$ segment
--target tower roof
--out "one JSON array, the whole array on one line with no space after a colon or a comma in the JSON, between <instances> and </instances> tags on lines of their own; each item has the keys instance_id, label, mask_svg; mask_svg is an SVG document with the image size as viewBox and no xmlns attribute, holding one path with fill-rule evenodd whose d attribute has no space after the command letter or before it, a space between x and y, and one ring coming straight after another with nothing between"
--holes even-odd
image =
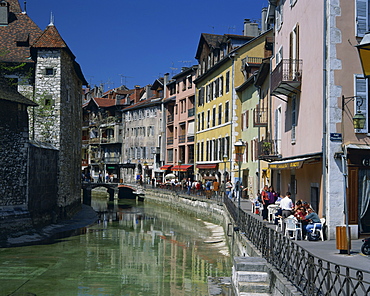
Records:
<instances>
[{"instance_id":1,"label":"tower roof","mask_svg":"<svg viewBox=\"0 0 370 296\"><path fill-rule=\"evenodd\" d=\"M37 39L32 45L33 48L53 48L66 49L75 59L75 57L63 39L54 25L49 25L44 31Z\"/></svg>"}]
</instances>

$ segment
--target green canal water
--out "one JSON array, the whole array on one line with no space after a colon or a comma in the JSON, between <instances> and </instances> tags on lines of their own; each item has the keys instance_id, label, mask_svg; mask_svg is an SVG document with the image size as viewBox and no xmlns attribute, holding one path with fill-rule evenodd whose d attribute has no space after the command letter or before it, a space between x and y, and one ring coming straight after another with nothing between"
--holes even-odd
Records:
<instances>
[{"instance_id":1,"label":"green canal water","mask_svg":"<svg viewBox=\"0 0 370 296\"><path fill-rule=\"evenodd\" d=\"M98 212L100 218L99 223L80 230L80 233L69 237L58 238L46 244L0 249L0 295L74 296L139 295L197 295L201 296L208 295L208 277L229 277L231 272L231 260L222 227L212 223L158 206L130 201L108 204L106 197L99 194L93 197L92 207Z\"/></svg>"}]
</instances>

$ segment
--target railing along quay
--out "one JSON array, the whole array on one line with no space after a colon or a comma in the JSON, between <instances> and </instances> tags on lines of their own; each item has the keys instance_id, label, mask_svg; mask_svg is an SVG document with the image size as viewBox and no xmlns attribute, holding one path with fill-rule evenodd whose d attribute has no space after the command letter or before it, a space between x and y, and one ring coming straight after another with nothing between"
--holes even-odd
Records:
<instances>
[{"instance_id":1,"label":"railing along quay","mask_svg":"<svg viewBox=\"0 0 370 296\"><path fill-rule=\"evenodd\" d=\"M312 296L315 295L357 296L370 295L370 272L333 263L313 255L282 234L267 226L264 222L259 220L251 214L240 209L229 198L225 198L224 203L233 219L237 221L239 211L239 218L240 224L237 228L261 253L263 257L293 284L304 295Z\"/></svg>"}]
</instances>

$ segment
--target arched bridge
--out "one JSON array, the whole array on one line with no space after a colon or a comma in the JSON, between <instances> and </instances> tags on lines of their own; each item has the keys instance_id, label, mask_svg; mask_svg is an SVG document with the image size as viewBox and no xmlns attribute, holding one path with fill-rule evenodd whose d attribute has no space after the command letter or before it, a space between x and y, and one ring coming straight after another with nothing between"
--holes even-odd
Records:
<instances>
[{"instance_id":1,"label":"arched bridge","mask_svg":"<svg viewBox=\"0 0 370 296\"><path fill-rule=\"evenodd\" d=\"M137 192L140 191L137 186L133 185L129 185L116 183L100 183L86 182L82 182L81 188L83 189L83 203L89 205L91 205L91 191L95 188L102 187L107 188L107 191L109 195L109 201L113 201L116 195L119 199L125 198L136 198L136 195L140 193Z\"/></svg>"}]
</instances>

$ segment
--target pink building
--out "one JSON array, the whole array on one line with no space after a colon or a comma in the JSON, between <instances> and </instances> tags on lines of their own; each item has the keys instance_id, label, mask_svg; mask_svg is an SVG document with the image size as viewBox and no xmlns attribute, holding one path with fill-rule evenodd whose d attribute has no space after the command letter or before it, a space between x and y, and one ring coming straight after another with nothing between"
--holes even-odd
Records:
<instances>
[{"instance_id":1,"label":"pink building","mask_svg":"<svg viewBox=\"0 0 370 296\"><path fill-rule=\"evenodd\" d=\"M193 67L183 68L181 72L173 77L167 84L165 97L163 101L165 110L166 134L166 142L165 165L161 168L169 172L173 172L181 179L187 177L192 177L194 173L194 139L195 87L193 82L196 78L197 66L191 66Z\"/></svg>"}]
</instances>

